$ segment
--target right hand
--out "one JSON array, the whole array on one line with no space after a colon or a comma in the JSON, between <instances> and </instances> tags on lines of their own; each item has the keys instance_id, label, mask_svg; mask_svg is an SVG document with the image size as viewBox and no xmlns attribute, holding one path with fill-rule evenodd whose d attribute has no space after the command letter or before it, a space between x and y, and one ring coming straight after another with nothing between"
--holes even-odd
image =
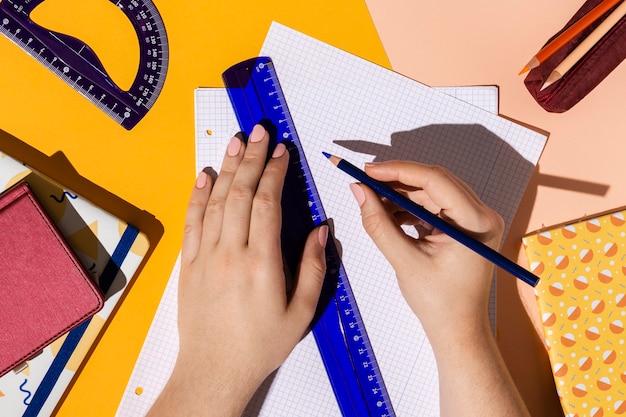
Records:
<instances>
[{"instance_id":1,"label":"right hand","mask_svg":"<svg viewBox=\"0 0 626 417\"><path fill-rule=\"evenodd\" d=\"M471 327L468 323L488 327L488 303L490 286L493 275L493 264L471 250L436 229L416 239L402 231L401 224L415 224L420 220L387 201L383 200L365 184L352 184L351 188L361 208L363 227L394 268L402 294L430 336L448 328ZM467 185L444 168L405 161L391 161L365 165L366 173L377 180L388 183L395 189L405 194L412 200L488 246L497 250L503 233L504 223L499 214L485 205Z\"/></svg>"}]
</instances>

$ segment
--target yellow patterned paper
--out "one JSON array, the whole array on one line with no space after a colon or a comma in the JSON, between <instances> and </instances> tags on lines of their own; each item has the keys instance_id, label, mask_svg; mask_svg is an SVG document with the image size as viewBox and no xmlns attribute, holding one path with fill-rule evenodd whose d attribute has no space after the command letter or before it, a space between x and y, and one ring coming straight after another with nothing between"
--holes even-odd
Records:
<instances>
[{"instance_id":1,"label":"yellow patterned paper","mask_svg":"<svg viewBox=\"0 0 626 417\"><path fill-rule=\"evenodd\" d=\"M128 224L81 196L32 170L19 161L0 152L0 193L24 178L37 198L88 273L96 280L102 276L126 229ZM58 379L52 382L53 388L49 396L39 398L45 401L39 415L51 415L56 406L87 356L93 344L134 276L150 245L146 235L140 231L125 257L106 297L105 305L90 321L78 344L58 375ZM29 360L27 367L16 372L10 372L0 377L0 417L29 415L34 413L29 407L35 395L44 382L68 334L66 334L43 349L41 353Z\"/></svg>"},{"instance_id":2,"label":"yellow patterned paper","mask_svg":"<svg viewBox=\"0 0 626 417\"><path fill-rule=\"evenodd\" d=\"M570 417L626 415L626 352L624 327L626 320L626 210L611 213L544 230L524 237L523 242L531 270L542 278L535 290L541 316L546 344L558 393L566 416Z\"/></svg>"}]
</instances>

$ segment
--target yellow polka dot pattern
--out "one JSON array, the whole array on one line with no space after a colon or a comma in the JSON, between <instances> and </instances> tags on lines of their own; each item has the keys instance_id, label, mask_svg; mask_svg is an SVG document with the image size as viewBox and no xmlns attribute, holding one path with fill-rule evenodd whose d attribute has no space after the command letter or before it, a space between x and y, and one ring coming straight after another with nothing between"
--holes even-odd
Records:
<instances>
[{"instance_id":1,"label":"yellow polka dot pattern","mask_svg":"<svg viewBox=\"0 0 626 417\"><path fill-rule=\"evenodd\" d=\"M535 290L541 316L546 344L557 389L566 417L598 417L618 415L626 415L626 333L624 329L626 318L626 211L617 211L531 234L522 239L531 270L541 278Z\"/></svg>"}]
</instances>

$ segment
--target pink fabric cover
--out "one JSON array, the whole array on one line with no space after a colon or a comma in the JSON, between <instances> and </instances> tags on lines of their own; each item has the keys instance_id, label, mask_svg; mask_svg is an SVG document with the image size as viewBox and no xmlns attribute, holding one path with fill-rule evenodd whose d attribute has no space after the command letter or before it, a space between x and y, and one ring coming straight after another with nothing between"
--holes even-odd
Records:
<instances>
[{"instance_id":1,"label":"pink fabric cover","mask_svg":"<svg viewBox=\"0 0 626 417\"><path fill-rule=\"evenodd\" d=\"M0 377L34 355L56 339L98 312L103 307L103 297L44 211L25 182L22 182L0 195Z\"/></svg>"}]
</instances>

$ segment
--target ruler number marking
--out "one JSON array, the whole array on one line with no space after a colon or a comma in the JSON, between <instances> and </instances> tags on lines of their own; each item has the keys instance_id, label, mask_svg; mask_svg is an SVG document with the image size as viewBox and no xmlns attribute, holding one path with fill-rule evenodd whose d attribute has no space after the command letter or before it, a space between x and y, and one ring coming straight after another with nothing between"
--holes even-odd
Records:
<instances>
[{"instance_id":1,"label":"ruler number marking","mask_svg":"<svg viewBox=\"0 0 626 417\"><path fill-rule=\"evenodd\" d=\"M21 0L0 0L0 32L77 91L126 128L130 129L141 120L152 106L162 89L167 71L169 56L167 38L162 19L151 0L122 0L112 1L129 19L144 40L144 44L140 44L140 61L144 62L139 71L129 91L122 91L110 79L104 70L91 60L84 43L76 41L70 45L53 32L32 24L29 14L41 1ZM74 67L84 69L75 72Z\"/></svg>"}]
</instances>

